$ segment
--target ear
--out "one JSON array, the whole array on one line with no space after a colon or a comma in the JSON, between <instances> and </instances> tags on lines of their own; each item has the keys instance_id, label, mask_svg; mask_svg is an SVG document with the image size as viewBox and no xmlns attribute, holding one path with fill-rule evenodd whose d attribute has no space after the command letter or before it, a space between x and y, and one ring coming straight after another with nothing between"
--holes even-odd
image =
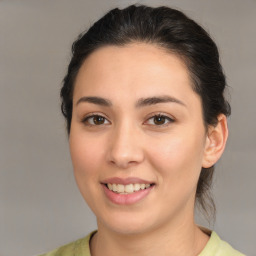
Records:
<instances>
[{"instance_id":1,"label":"ear","mask_svg":"<svg viewBox=\"0 0 256 256\"><path fill-rule=\"evenodd\" d=\"M218 117L218 122L216 126L209 126L207 134L203 160L202 167L207 168L211 167L212 166L218 161L222 154L225 148L226 143L228 136L227 118L224 114L220 114Z\"/></svg>"}]
</instances>

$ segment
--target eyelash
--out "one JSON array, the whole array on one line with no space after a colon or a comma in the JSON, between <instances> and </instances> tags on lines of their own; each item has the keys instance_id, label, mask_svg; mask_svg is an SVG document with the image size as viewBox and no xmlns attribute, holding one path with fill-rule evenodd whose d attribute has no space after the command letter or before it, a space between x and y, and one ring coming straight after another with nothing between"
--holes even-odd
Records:
<instances>
[{"instance_id":1,"label":"eyelash","mask_svg":"<svg viewBox=\"0 0 256 256\"><path fill-rule=\"evenodd\" d=\"M155 124L151 124L151 125L159 127L165 127L169 125L175 121L174 119L168 116L161 113L157 113L149 117L147 120L148 121L153 118L164 118L165 120L164 124L157 125ZM95 113L94 113L92 114L91 114L82 119L82 123L83 123L87 126L92 126L90 127L97 126L101 126L105 123L99 125L95 124L92 124L88 123L88 120L95 117L100 117L104 119L104 123L107 118L99 114ZM167 123L165 122L168 121Z\"/></svg>"}]
</instances>

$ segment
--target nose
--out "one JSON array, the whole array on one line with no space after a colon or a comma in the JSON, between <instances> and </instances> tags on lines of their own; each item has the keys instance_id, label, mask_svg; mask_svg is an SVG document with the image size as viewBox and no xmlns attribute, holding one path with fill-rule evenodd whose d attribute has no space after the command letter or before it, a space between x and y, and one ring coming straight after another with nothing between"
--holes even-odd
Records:
<instances>
[{"instance_id":1,"label":"nose","mask_svg":"<svg viewBox=\"0 0 256 256\"><path fill-rule=\"evenodd\" d=\"M108 162L112 164L121 169L126 169L132 166L136 165L140 163L144 160L143 146L140 139L141 136L138 130L133 126L127 123L120 125L112 130L112 134L110 138L109 143L107 158Z\"/></svg>"}]
</instances>

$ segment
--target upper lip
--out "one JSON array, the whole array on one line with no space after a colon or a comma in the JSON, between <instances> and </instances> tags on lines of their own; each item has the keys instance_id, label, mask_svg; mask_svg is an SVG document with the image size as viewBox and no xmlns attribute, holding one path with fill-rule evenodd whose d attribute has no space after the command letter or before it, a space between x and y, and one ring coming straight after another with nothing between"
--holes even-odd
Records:
<instances>
[{"instance_id":1,"label":"upper lip","mask_svg":"<svg viewBox=\"0 0 256 256\"><path fill-rule=\"evenodd\" d=\"M112 177L110 178L105 179L100 183L106 184L110 183L111 184L121 184L125 185L132 184L152 184L155 182L150 181L135 177L119 178L121 177Z\"/></svg>"}]
</instances>

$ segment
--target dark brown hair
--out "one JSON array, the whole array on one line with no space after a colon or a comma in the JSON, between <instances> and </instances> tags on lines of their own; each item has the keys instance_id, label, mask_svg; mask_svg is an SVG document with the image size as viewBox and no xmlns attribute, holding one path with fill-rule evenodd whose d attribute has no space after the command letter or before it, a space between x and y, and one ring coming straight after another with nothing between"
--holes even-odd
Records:
<instances>
[{"instance_id":1,"label":"dark brown hair","mask_svg":"<svg viewBox=\"0 0 256 256\"><path fill-rule=\"evenodd\" d=\"M69 135L72 116L73 92L74 82L78 72L85 59L93 52L101 47L108 45L114 45L119 46L126 45L132 42L142 42L157 45L168 51L178 54L185 62L188 68L193 84L193 90L201 97L204 123L207 130L208 125L216 125L218 115L222 113L228 116L230 113L230 107L224 96L224 90L226 86L226 80L219 59L219 54L216 45L207 32L200 26L180 11L167 7L152 8L144 5L133 5L121 10L117 8L110 11L90 27L88 31L80 35L77 40L73 43L72 50L72 58L68 67L68 71L64 79L61 91L62 104L61 108L64 116L67 122L67 130ZM214 166L207 168L202 168L197 187L196 196L197 202L208 216L215 213L215 206L211 196L210 191L214 170Z\"/></svg>"}]
</instances>

